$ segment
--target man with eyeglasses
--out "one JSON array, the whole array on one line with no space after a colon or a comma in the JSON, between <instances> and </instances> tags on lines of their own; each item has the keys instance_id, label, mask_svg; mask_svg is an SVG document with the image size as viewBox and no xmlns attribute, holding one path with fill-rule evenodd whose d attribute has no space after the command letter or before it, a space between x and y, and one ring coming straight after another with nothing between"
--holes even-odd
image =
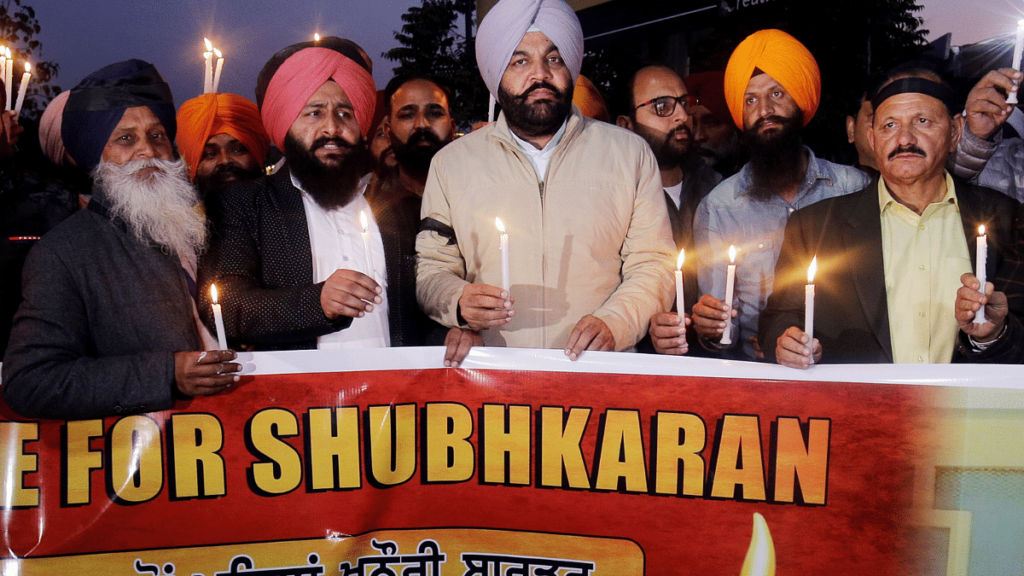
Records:
<instances>
[{"instance_id":1,"label":"man with eyeglasses","mask_svg":"<svg viewBox=\"0 0 1024 576\"><path fill-rule=\"evenodd\" d=\"M721 176L695 153L691 113L698 104L696 97L689 94L680 76L666 66L654 65L644 67L635 72L626 84L622 99L622 114L617 117L616 124L636 133L645 139L653 151L658 164L674 241L677 249L684 249L693 254L693 216L699 202L722 180ZM660 353L683 354L688 351L684 314L696 301L697 290L696 271L691 257L684 269L685 292L687 300L684 305L677 304L678 314L660 312L651 318L651 332L653 341L659 345L656 349Z\"/></svg>"},{"instance_id":2,"label":"man with eyeglasses","mask_svg":"<svg viewBox=\"0 0 1024 576\"><path fill-rule=\"evenodd\" d=\"M743 130L741 140L751 159L737 174L723 181L700 203L694 218L694 238L700 297L693 309L693 325L705 348L720 352L726 357L747 360L759 360L765 358L757 343L758 319L770 296L787 220L794 211L822 200L858 191L869 183L869 178L858 170L819 159L801 142L801 132L817 111L821 92L820 70L813 56L797 39L779 30L762 30L746 38L734 51L726 67L724 87L726 103L736 125ZM738 249L733 302L725 302L729 246ZM722 343L724 331L729 324L730 342Z\"/></svg>"}]
</instances>

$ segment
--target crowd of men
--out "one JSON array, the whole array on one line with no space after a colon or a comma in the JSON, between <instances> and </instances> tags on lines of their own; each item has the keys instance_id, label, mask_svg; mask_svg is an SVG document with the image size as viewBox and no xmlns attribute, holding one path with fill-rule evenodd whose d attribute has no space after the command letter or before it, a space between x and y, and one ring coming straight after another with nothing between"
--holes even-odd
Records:
<instances>
[{"instance_id":1,"label":"crowd of men","mask_svg":"<svg viewBox=\"0 0 1024 576\"><path fill-rule=\"evenodd\" d=\"M907 64L872 82L852 108L846 133L860 156L855 167L819 159L800 137L822 100L817 60L797 39L777 29L755 32L736 47L725 70L682 76L657 63L640 68L618 88L610 114L593 85L580 76L584 45L579 21L565 0L502 0L484 17L477 35L477 57L483 81L502 109L498 119L456 139L448 85L429 76L396 77L378 94L367 54L350 40L331 38L291 45L273 55L256 80L256 103L235 94L204 94L175 109L169 88L152 64L132 59L101 68L52 102L41 119L41 145L55 166L91 176L81 191L46 213L41 239L10 223L4 266L19 273L21 289L5 284L3 394L12 409L30 417L80 418L168 409L179 398L220 393L239 380L236 351L443 345L445 366L458 366L473 345L558 348L574 361L588 350L642 351L768 361L803 369L815 363L1024 362L1024 216L1018 200L1024 185L1022 138L1003 135L1016 112L1006 101L1023 76L1014 70L990 71L971 93L965 108L941 77L925 65ZM818 265L813 336L804 331L806 271L814 258ZM0 126L0 156L10 157L20 128L10 113ZM229 351L217 342L211 288L216 285ZM5 176L4 195L41 188L40 181ZM675 302L673 271L682 249L686 302ZM987 248L984 271L975 270L981 225ZM729 247L737 250L734 272L727 272ZM500 217L511 242L494 225Z\"/></svg>"}]
</instances>

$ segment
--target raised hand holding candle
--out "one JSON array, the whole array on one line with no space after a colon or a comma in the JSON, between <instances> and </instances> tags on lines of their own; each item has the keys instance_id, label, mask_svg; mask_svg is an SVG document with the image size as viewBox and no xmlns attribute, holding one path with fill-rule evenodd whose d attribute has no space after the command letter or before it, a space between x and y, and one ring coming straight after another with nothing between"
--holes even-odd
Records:
<instances>
[{"instance_id":1,"label":"raised hand holding candle","mask_svg":"<svg viewBox=\"0 0 1024 576\"><path fill-rule=\"evenodd\" d=\"M16 116L20 115L27 92L28 86L32 77L31 72L31 64L27 62L25 64L25 71L22 77L16 104L14 110Z\"/></svg>"},{"instance_id":2,"label":"raised hand holding candle","mask_svg":"<svg viewBox=\"0 0 1024 576\"><path fill-rule=\"evenodd\" d=\"M682 318L685 314L684 293L684 289L682 269L685 259L685 249L681 249L677 261L677 269L675 272L676 294L676 303L678 315Z\"/></svg>"},{"instance_id":3,"label":"raised hand holding candle","mask_svg":"<svg viewBox=\"0 0 1024 576\"><path fill-rule=\"evenodd\" d=\"M213 51L217 58L217 62L212 84L212 92L217 93L219 92L219 85L224 63L223 55L219 49L214 48Z\"/></svg>"},{"instance_id":4,"label":"raised hand holding candle","mask_svg":"<svg viewBox=\"0 0 1024 576\"><path fill-rule=\"evenodd\" d=\"M373 264L371 248L371 241L368 226L368 220L365 211L360 211L360 220L363 232L361 233L364 249L364 256L367 269L367 275L375 279L375 272Z\"/></svg>"},{"instance_id":5,"label":"raised hand holding candle","mask_svg":"<svg viewBox=\"0 0 1024 576\"><path fill-rule=\"evenodd\" d=\"M1024 53L1024 20L1020 20L1017 24L1012 64L1012 68L1016 70L1021 70L1022 56ZM1017 104L1018 100L1017 91L1012 91L1009 95L1006 101L1009 104Z\"/></svg>"},{"instance_id":6,"label":"raised hand holding candle","mask_svg":"<svg viewBox=\"0 0 1024 576\"><path fill-rule=\"evenodd\" d=\"M510 271L509 248L509 239L502 221L496 217L494 221L499 232L499 245L501 261L502 277L502 289L506 292L510 294Z\"/></svg>"},{"instance_id":7,"label":"raised hand holding candle","mask_svg":"<svg viewBox=\"0 0 1024 576\"><path fill-rule=\"evenodd\" d=\"M210 291L218 341L219 348L222 350L228 350L227 342L223 318L221 306L218 302L218 292L215 284L211 284Z\"/></svg>"},{"instance_id":8,"label":"raised hand holding candle","mask_svg":"<svg viewBox=\"0 0 1024 576\"><path fill-rule=\"evenodd\" d=\"M720 342L726 345L732 344L731 331L731 312L733 299L736 267L735 261L737 250L735 246L730 245L728 254L729 254L730 263L727 268L727 278L725 299L724 301L730 308L728 313L729 317L726 321L726 325Z\"/></svg>"},{"instance_id":9,"label":"raised hand holding candle","mask_svg":"<svg viewBox=\"0 0 1024 576\"><path fill-rule=\"evenodd\" d=\"M812 260L808 270L808 282L805 288L805 322L804 331L809 337L809 344L813 350L814 314L814 298L815 294L814 279L817 269L816 255Z\"/></svg>"},{"instance_id":10,"label":"raised hand holding candle","mask_svg":"<svg viewBox=\"0 0 1024 576\"><path fill-rule=\"evenodd\" d=\"M976 256L976 276L980 283L980 292L985 295L985 286L987 282L986 263L987 265L987 238L985 225L981 225L978 232ZM973 322L976 324L982 324L987 322L984 305L976 313Z\"/></svg>"}]
</instances>

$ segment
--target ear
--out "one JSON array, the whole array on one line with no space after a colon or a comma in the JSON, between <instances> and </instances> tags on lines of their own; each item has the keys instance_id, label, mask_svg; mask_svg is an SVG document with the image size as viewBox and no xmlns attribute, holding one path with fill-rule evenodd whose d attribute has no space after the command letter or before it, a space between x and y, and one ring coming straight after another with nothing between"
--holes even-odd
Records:
<instances>
[{"instance_id":1,"label":"ear","mask_svg":"<svg viewBox=\"0 0 1024 576\"><path fill-rule=\"evenodd\" d=\"M950 152L951 154L956 151L958 143L962 135L964 127L964 117L958 113L952 118L950 130L951 130L951 143Z\"/></svg>"},{"instance_id":2,"label":"ear","mask_svg":"<svg viewBox=\"0 0 1024 576\"><path fill-rule=\"evenodd\" d=\"M381 122L381 126L383 129L385 136L390 140L392 137L392 131L390 125L389 119L386 115Z\"/></svg>"},{"instance_id":3,"label":"ear","mask_svg":"<svg viewBox=\"0 0 1024 576\"><path fill-rule=\"evenodd\" d=\"M855 143L855 136L856 122L855 118L851 116L846 116L846 132L848 140L848 143L852 144Z\"/></svg>"},{"instance_id":4,"label":"ear","mask_svg":"<svg viewBox=\"0 0 1024 576\"><path fill-rule=\"evenodd\" d=\"M618 126L624 128L628 130L633 131L634 127L634 123L630 117L625 115L621 115L616 118L615 123Z\"/></svg>"},{"instance_id":5,"label":"ear","mask_svg":"<svg viewBox=\"0 0 1024 576\"><path fill-rule=\"evenodd\" d=\"M874 135L873 122L872 125L866 132L868 144L872 151L876 150L875 149L875 139Z\"/></svg>"}]
</instances>

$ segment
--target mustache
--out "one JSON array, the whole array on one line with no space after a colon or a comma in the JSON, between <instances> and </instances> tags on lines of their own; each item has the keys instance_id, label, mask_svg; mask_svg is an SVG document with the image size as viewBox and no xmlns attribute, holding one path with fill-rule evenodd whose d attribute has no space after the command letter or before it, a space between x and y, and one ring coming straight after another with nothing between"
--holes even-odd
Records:
<instances>
[{"instance_id":1,"label":"mustache","mask_svg":"<svg viewBox=\"0 0 1024 576\"><path fill-rule=\"evenodd\" d=\"M754 131L758 130L762 127L769 122L771 122L782 125L786 125L790 119L782 116L774 115L766 116L759 119L753 124L752 128Z\"/></svg>"},{"instance_id":2,"label":"mustache","mask_svg":"<svg viewBox=\"0 0 1024 576\"><path fill-rule=\"evenodd\" d=\"M532 85L528 88L517 98L521 100L524 100L533 92L537 90L544 89L551 91L554 95L556 99L560 99L563 95L563 93L551 84L543 80Z\"/></svg>"},{"instance_id":3,"label":"mustache","mask_svg":"<svg viewBox=\"0 0 1024 576\"><path fill-rule=\"evenodd\" d=\"M421 128L414 131L409 137L406 143L409 146L417 145L425 142L433 144L437 146L441 146L441 140L435 133L430 130L425 128Z\"/></svg>"},{"instance_id":4,"label":"mustache","mask_svg":"<svg viewBox=\"0 0 1024 576\"><path fill-rule=\"evenodd\" d=\"M900 146L893 150L888 156L888 160L892 160L899 154L909 153L918 155L924 158L927 157L927 153L920 148L911 144Z\"/></svg>"},{"instance_id":5,"label":"mustache","mask_svg":"<svg viewBox=\"0 0 1024 576\"><path fill-rule=\"evenodd\" d=\"M668 131L667 138L671 138L676 134L681 132L686 134L688 139L692 140L692 131L690 127L684 124L682 124Z\"/></svg>"},{"instance_id":6,"label":"mustache","mask_svg":"<svg viewBox=\"0 0 1024 576\"><path fill-rule=\"evenodd\" d=\"M356 145L347 142L340 138L322 137L314 140L311 145L309 151L313 152L320 148L327 146L329 144L333 144L342 149L352 150L356 149Z\"/></svg>"}]
</instances>

